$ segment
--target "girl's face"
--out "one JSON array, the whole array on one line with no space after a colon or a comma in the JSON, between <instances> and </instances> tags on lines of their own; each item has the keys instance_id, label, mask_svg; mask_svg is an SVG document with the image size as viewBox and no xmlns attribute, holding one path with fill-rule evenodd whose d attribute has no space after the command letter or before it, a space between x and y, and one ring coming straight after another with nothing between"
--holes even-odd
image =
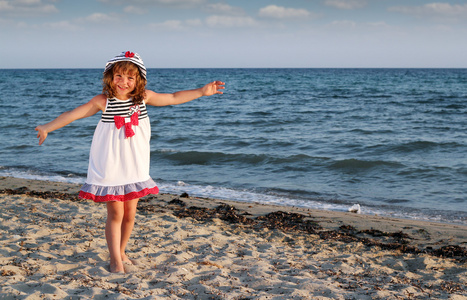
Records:
<instances>
[{"instance_id":1,"label":"girl's face","mask_svg":"<svg viewBox=\"0 0 467 300\"><path fill-rule=\"evenodd\" d=\"M113 84L117 98L122 99L120 100L125 100L130 98L130 93L135 89L136 83L136 74L133 74L130 72L115 71L113 75Z\"/></svg>"}]
</instances>

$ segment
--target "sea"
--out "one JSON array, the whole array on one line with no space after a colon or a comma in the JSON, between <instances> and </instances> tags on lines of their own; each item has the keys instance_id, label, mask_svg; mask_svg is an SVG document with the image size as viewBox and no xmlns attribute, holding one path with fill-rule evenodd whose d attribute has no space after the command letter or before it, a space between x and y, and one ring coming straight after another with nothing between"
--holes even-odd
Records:
<instances>
[{"instance_id":1,"label":"sea","mask_svg":"<svg viewBox=\"0 0 467 300\"><path fill-rule=\"evenodd\" d=\"M213 80L226 81L224 94L201 98L181 105L148 108L152 131L151 146L151 175L163 193L187 193L192 196L281 205L333 211L349 211L358 204L361 214L375 215L467 225L467 69L253 69L220 69L149 69L147 89L162 93L171 93L180 90L198 88ZM87 171L89 150L94 130L101 114L76 121L65 127L50 133L44 144L39 147L34 128L53 119L60 114L86 102L102 91L102 69L4 69L0 78L0 176L77 183L84 183Z\"/></svg>"}]
</instances>

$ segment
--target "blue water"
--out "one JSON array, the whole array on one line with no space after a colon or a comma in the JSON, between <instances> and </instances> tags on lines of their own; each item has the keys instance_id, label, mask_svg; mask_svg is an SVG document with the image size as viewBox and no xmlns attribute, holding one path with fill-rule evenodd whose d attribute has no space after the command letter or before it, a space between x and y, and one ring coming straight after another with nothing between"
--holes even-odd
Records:
<instances>
[{"instance_id":1,"label":"blue water","mask_svg":"<svg viewBox=\"0 0 467 300\"><path fill-rule=\"evenodd\" d=\"M150 69L148 73L148 89L164 92L195 88L215 79L227 82L225 94L204 98L178 106L148 108L152 126L151 174L163 192L187 192L191 195L345 211L354 204L361 204L362 213L454 223L467 224L467 69ZM80 120L50 134L44 145L38 147L34 126L51 120L61 113L86 102L101 91L101 69L41 70L2 70L0 81L0 129L2 140L0 147L0 175L71 182L84 182L91 139L100 114Z\"/></svg>"}]
</instances>

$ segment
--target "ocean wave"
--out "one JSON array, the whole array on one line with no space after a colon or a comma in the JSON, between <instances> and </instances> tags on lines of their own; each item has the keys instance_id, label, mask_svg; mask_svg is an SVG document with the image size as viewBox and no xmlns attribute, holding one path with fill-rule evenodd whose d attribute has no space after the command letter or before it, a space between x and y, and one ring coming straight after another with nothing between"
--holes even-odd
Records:
<instances>
[{"instance_id":1,"label":"ocean wave","mask_svg":"<svg viewBox=\"0 0 467 300\"><path fill-rule=\"evenodd\" d=\"M443 107L446 109L450 109L459 110L466 109L467 107L467 105L465 103L461 102L457 103L451 103ZM461 98L463 102L464 101L465 101L466 96L465 98L465 96Z\"/></svg>"},{"instance_id":2,"label":"ocean wave","mask_svg":"<svg viewBox=\"0 0 467 300\"><path fill-rule=\"evenodd\" d=\"M265 153L259 154L235 153L213 152L191 151L161 150L152 151L153 160L165 159L182 164L196 164L203 165L221 163L232 163L256 165L266 164L277 165L295 165L316 162L320 163L331 159L328 157L312 156L304 154L298 154L279 156L281 155L270 155Z\"/></svg>"},{"instance_id":3,"label":"ocean wave","mask_svg":"<svg viewBox=\"0 0 467 300\"><path fill-rule=\"evenodd\" d=\"M377 129L373 130L356 128L349 131L351 132L359 134L367 135L378 134L386 134L391 135L389 134L394 134L394 131L389 129Z\"/></svg>"},{"instance_id":4,"label":"ocean wave","mask_svg":"<svg viewBox=\"0 0 467 300\"><path fill-rule=\"evenodd\" d=\"M263 162L268 159L268 156L264 154L232 154L220 152L211 152L189 151L184 152L177 152L153 153L159 156L158 159L165 159L184 165L189 165L193 164L202 165L217 163L222 162L224 163L229 162L235 162L253 164L258 164Z\"/></svg>"},{"instance_id":5,"label":"ocean wave","mask_svg":"<svg viewBox=\"0 0 467 300\"><path fill-rule=\"evenodd\" d=\"M19 144L20 145L15 145L4 147L3 151L4 150L9 150L16 151L28 149L35 148L35 145Z\"/></svg>"},{"instance_id":6,"label":"ocean wave","mask_svg":"<svg viewBox=\"0 0 467 300\"><path fill-rule=\"evenodd\" d=\"M329 157L325 157L311 156L304 154L296 154L294 155L287 156L281 157L274 157L270 159L270 161L276 163L280 164L285 163L285 164L292 163L303 163L309 161L325 161L330 159Z\"/></svg>"},{"instance_id":7,"label":"ocean wave","mask_svg":"<svg viewBox=\"0 0 467 300\"><path fill-rule=\"evenodd\" d=\"M344 159L342 160L335 161L329 164L329 168L333 169L337 169L360 170L366 170L381 167L400 168L405 166L401 163L388 161L378 160L371 160L349 159Z\"/></svg>"},{"instance_id":8,"label":"ocean wave","mask_svg":"<svg viewBox=\"0 0 467 300\"><path fill-rule=\"evenodd\" d=\"M396 144L380 144L369 146L366 148L375 150L386 153L408 153L422 151L427 151L439 148L449 149L452 150L458 147L465 147L465 145L457 142L446 142L424 141L413 141L404 143Z\"/></svg>"}]
</instances>

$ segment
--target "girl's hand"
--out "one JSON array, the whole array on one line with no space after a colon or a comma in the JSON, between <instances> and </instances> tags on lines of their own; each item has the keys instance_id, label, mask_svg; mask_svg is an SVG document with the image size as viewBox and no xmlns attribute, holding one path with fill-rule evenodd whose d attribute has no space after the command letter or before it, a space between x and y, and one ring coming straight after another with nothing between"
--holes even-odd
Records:
<instances>
[{"instance_id":1,"label":"girl's hand","mask_svg":"<svg viewBox=\"0 0 467 300\"><path fill-rule=\"evenodd\" d=\"M224 84L225 86L225 83L220 81L215 81L205 85L202 89L203 96L210 96L216 94L223 94L223 92L218 90L225 89Z\"/></svg>"},{"instance_id":2,"label":"girl's hand","mask_svg":"<svg viewBox=\"0 0 467 300\"><path fill-rule=\"evenodd\" d=\"M37 138L39 138L39 145L40 145L44 142L47 137L48 133L43 127L44 126L40 125L36 127L35 130L38 131Z\"/></svg>"}]
</instances>

